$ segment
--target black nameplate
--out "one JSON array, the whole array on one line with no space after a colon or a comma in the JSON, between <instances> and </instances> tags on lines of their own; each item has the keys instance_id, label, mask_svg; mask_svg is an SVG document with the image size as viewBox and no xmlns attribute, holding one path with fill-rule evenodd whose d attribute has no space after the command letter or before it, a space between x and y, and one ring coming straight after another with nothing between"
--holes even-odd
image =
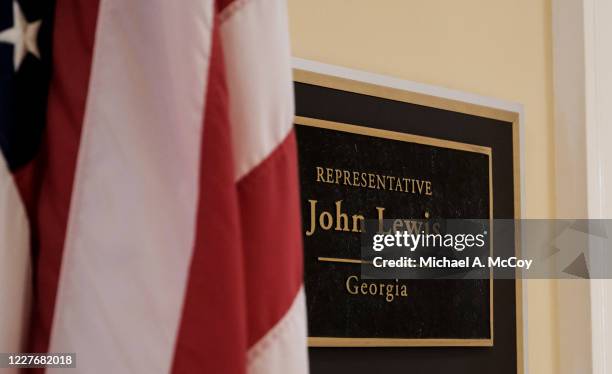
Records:
<instances>
[{"instance_id":1,"label":"black nameplate","mask_svg":"<svg viewBox=\"0 0 612 374\"><path fill-rule=\"evenodd\" d=\"M473 313L479 313L470 302L485 306L487 295L470 301L464 296L476 289L473 284L466 288L452 288L447 281L440 281L437 286L420 286L419 281L406 280L407 292L405 302L413 302L412 306L394 301L388 303L379 296L348 295L345 288L346 274L360 274L360 265L350 268L350 263L322 263L317 257L349 258L349 254L359 257L359 237L332 230L317 231L307 238L309 211L308 200L317 193L318 208L334 213L335 201L343 199L342 208L353 215L363 208L363 215L376 218L376 204L390 200L396 203L384 207L387 217L407 211L423 219L426 208L432 214L453 216L451 202L464 192L483 205L487 200L482 175L486 173L477 160L484 156L439 144L424 144L418 141L390 139L367 131L375 130L481 146L490 149L490 218L510 219L520 217L518 113L434 96L296 69L294 73L296 113L299 117L359 126L366 134L296 124L302 179L302 205L304 210L305 272L311 347L309 351L310 370L312 374L394 372L475 374L480 373L517 374L523 364L521 284L519 280L493 279L489 301L493 309L482 308L481 321L475 320ZM344 168L375 173L377 168L411 178L431 181L433 194L390 198L397 192L353 187L345 184L317 183L312 168L317 166ZM461 174L448 170L446 186L440 186L436 179L443 177L444 168L437 168L437 161L451 155L445 162L472 162L462 183ZM503 252L505 244L513 242L496 234L492 239L493 254ZM358 145L363 142L371 145L352 155L359 158L352 161L348 144ZM441 311L434 305L438 296L452 302L457 308L444 307ZM460 186L464 183L478 183L479 194ZM435 193L439 188L448 189L447 203ZM433 166L424 164L434 153L436 162ZM346 348L328 348L324 346L342 346ZM399 199L411 202L404 205Z\"/></svg>"},{"instance_id":2,"label":"black nameplate","mask_svg":"<svg viewBox=\"0 0 612 374\"><path fill-rule=\"evenodd\" d=\"M360 265L360 235L365 220L406 219L432 220L438 218L490 218L492 210L490 148L309 118L297 117L296 122L300 170L305 252L305 281L308 310L310 345L315 346L448 346L453 345L492 346L492 289L490 280L362 280Z\"/></svg>"}]
</instances>

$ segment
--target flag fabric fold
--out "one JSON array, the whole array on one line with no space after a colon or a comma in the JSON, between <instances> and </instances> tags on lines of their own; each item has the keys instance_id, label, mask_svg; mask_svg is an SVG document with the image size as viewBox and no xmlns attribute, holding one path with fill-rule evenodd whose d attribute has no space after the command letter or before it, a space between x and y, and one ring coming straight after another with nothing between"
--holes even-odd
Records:
<instances>
[{"instance_id":1,"label":"flag fabric fold","mask_svg":"<svg viewBox=\"0 0 612 374\"><path fill-rule=\"evenodd\" d=\"M40 352L75 352L79 373L308 373L305 304L302 282L302 249L296 145L293 129L293 101L286 5L282 0L184 0L178 3L161 0L56 0L53 31L53 56L45 130L38 153L19 180L33 196L28 218L32 229L34 288L29 350ZM8 225L0 214L0 224L27 242L27 233ZM11 277L27 279L27 265L22 273ZM25 243L19 253L30 253Z\"/></svg>"}]
</instances>

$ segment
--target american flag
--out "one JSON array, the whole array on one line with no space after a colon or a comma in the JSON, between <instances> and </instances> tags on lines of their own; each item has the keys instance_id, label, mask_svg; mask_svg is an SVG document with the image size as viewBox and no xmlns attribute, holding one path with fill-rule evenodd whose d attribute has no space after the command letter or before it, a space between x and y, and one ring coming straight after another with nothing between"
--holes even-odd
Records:
<instances>
[{"instance_id":1,"label":"american flag","mask_svg":"<svg viewBox=\"0 0 612 374\"><path fill-rule=\"evenodd\" d=\"M77 373L306 373L308 369L295 135L292 130L293 102L286 6L283 0L57 0L53 2L0 0L0 143L4 157L0 157L0 352L76 352Z\"/></svg>"}]
</instances>

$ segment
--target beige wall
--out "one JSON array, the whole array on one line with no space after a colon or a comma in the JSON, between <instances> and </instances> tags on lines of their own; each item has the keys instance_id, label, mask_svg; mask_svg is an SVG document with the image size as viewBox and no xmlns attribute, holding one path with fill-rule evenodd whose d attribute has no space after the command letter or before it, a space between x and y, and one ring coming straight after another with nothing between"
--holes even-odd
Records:
<instances>
[{"instance_id":1,"label":"beige wall","mask_svg":"<svg viewBox=\"0 0 612 374\"><path fill-rule=\"evenodd\" d=\"M532 218L554 217L554 164L552 107L551 14L551 0L289 0L290 26L293 54L298 57L369 71L511 101L523 104L525 112L525 158L526 216ZM556 315L552 306L554 299L554 281L528 281L528 364L530 374L556 374L558 370Z\"/></svg>"}]
</instances>

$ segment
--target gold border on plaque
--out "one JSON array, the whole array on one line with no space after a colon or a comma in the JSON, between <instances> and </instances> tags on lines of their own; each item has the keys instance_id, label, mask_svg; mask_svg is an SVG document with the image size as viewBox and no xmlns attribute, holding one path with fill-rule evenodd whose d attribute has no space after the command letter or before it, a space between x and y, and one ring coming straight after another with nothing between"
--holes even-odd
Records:
<instances>
[{"instance_id":1,"label":"gold border on plaque","mask_svg":"<svg viewBox=\"0 0 612 374\"><path fill-rule=\"evenodd\" d=\"M330 75L323 74L301 69L293 69L293 81L309 84L398 101L420 105L504 121L512 125L513 143L513 171L514 219L521 219L520 157L519 134L519 113L466 102L419 93ZM325 338L309 337L309 346L347 346L445 346L444 339L417 339L419 344L397 344L397 339L383 339L388 344L384 344L377 339L365 338L368 340L349 338ZM518 275L515 283L516 305L516 325L517 373L522 374L524 370L524 354L522 281ZM463 339L463 346L482 346L483 340L477 339L474 343L469 339ZM518 257L520 254L520 240L518 229L515 229L515 250ZM491 346L493 342L493 313L491 313L491 336L490 343L484 346ZM493 199L492 176L490 181L490 198ZM490 154L489 170L492 175L492 154ZM493 301L493 287L490 287L491 297L491 308ZM327 339L334 339L336 344L323 344L332 342ZM409 343L413 339L399 339ZM355 344L350 344L346 339L352 340Z\"/></svg>"},{"instance_id":2,"label":"gold border on plaque","mask_svg":"<svg viewBox=\"0 0 612 374\"><path fill-rule=\"evenodd\" d=\"M482 154L487 156L488 160L489 192L489 219L491 228L493 224L493 186L492 163L492 151L489 147L441 139L391 131L356 125L298 116L294 120L294 124L368 136L456 150ZM368 347L451 346L477 346L484 347L493 346L494 338L493 277L493 270L490 268L490 278L489 282L490 296L489 310L490 314L490 338L483 339L433 338L420 339L408 338L374 338L308 337L308 344L312 347ZM361 264L363 260L319 257L319 261L329 261L356 264ZM490 243L490 255L493 256L493 230L491 229Z\"/></svg>"}]
</instances>

